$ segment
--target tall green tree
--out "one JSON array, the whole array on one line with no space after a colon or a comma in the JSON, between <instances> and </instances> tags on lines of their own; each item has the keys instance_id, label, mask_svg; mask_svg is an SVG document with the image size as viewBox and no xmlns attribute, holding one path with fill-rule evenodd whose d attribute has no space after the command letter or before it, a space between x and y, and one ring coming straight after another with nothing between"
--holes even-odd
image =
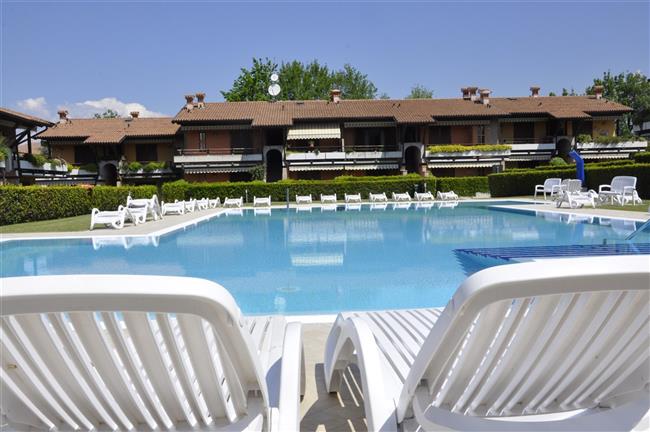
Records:
<instances>
[{"instance_id":1,"label":"tall green tree","mask_svg":"<svg viewBox=\"0 0 650 432\"><path fill-rule=\"evenodd\" d=\"M428 99L433 98L433 90L426 87L420 84L416 84L416 85L412 87L410 93L406 97L406 99Z\"/></svg>"},{"instance_id":2,"label":"tall green tree","mask_svg":"<svg viewBox=\"0 0 650 432\"><path fill-rule=\"evenodd\" d=\"M278 71L278 65L269 59L253 58L253 64L250 69L244 68L240 68L240 74L234 82L230 90L221 92L226 101L267 101L272 99L268 92L268 88L271 74Z\"/></svg>"},{"instance_id":3,"label":"tall green tree","mask_svg":"<svg viewBox=\"0 0 650 432\"><path fill-rule=\"evenodd\" d=\"M332 79L331 73L326 65L321 65L315 60L310 63L305 64L295 60L287 63L282 63L279 70L279 83L282 89L278 99L285 100L306 100L325 99L328 97Z\"/></svg>"},{"instance_id":4,"label":"tall green tree","mask_svg":"<svg viewBox=\"0 0 650 432\"><path fill-rule=\"evenodd\" d=\"M336 71L333 75L333 88L337 88L341 90L341 96L345 99L374 99L377 94L377 87L368 79L367 75L362 73L358 70L349 64L345 64L342 70Z\"/></svg>"},{"instance_id":5,"label":"tall green tree","mask_svg":"<svg viewBox=\"0 0 650 432\"><path fill-rule=\"evenodd\" d=\"M608 99L625 105L632 108L633 112L624 115L623 120L618 122L618 134L623 135L631 133L633 125L637 125L650 120L650 83L647 76L639 72L632 73L628 72L615 75L608 71L603 74L602 78L595 78L592 85L586 89L586 94L594 94L593 87L596 85L603 85L603 96Z\"/></svg>"},{"instance_id":6,"label":"tall green tree","mask_svg":"<svg viewBox=\"0 0 650 432\"><path fill-rule=\"evenodd\" d=\"M111 109L107 109L102 113L95 113L93 117L98 119L105 118L119 118L120 116L117 112Z\"/></svg>"}]
</instances>

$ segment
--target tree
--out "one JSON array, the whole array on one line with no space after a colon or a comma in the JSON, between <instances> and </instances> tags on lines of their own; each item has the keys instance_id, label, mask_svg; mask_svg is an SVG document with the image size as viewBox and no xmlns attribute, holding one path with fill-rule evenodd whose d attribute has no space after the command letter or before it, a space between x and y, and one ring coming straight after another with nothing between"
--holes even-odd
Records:
<instances>
[{"instance_id":1,"label":"tree","mask_svg":"<svg viewBox=\"0 0 650 432\"><path fill-rule=\"evenodd\" d=\"M433 98L433 90L430 89L420 84L417 84L411 88L410 94L406 96L406 99L429 99Z\"/></svg>"},{"instance_id":2,"label":"tree","mask_svg":"<svg viewBox=\"0 0 650 432\"><path fill-rule=\"evenodd\" d=\"M341 90L341 96L345 99L375 99L377 92L377 87L368 79L367 75L362 73L349 64L345 64L342 70L338 71L333 74L332 87Z\"/></svg>"},{"instance_id":3,"label":"tree","mask_svg":"<svg viewBox=\"0 0 650 432\"><path fill-rule=\"evenodd\" d=\"M107 109L102 113L96 113L94 114L94 118L100 119L105 118L119 118L120 116L117 112L111 109Z\"/></svg>"},{"instance_id":4,"label":"tree","mask_svg":"<svg viewBox=\"0 0 650 432\"><path fill-rule=\"evenodd\" d=\"M390 97L386 92L382 92L379 96L378 98L381 99L390 99Z\"/></svg>"},{"instance_id":5,"label":"tree","mask_svg":"<svg viewBox=\"0 0 650 432\"><path fill-rule=\"evenodd\" d=\"M221 92L226 101L267 101L272 99L268 92L268 87L270 83L270 77L272 73L277 72L278 65L267 58L263 60L260 58L253 58L253 64L250 70L245 68L240 68L240 74L234 82L230 90Z\"/></svg>"},{"instance_id":6,"label":"tree","mask_svg":"<svg viewBox=\"0 0 650 432\"><path fill-rule=\"evenodd\" d=\"M623 135L630 134L632 130L633 125L637 125L650 120L650 83L645 75L639 72L632 73L628 72L615 75L608 71L604 73L602 78L594 78L592 86L586 88L586 94L594 94L593 86L598 85L603 86L603 97L616 102L623 104L632 108L633 112L624 115L623 120L618 122L618 134Z\"/></svg>"},{"instance_id":7,"label":"tree","mask_svg":"<svg viewBox=\"0 0 650 432\"><path fill-rule=\"evenodd\" d=\"M278 99L285 100L309 100L328 99L331 87L332 75L327 66L320 64L315 60L308 64L304 64L296 60L282 64L279 71L279 82L282 90Z\"/></svg>"},{"instance_id":8,"label":"tree","mask_svg":"<svg viewBox=\"0 0 650 432\"><path fill-rule=\"evenodd\" d=\"M551 91L548 96L556 96L556 93Z\"/></svg>"},{"instance_id":9,"label":"tree","mask_svg":"<svg viewBox=\"0 0 650 432\"><path fill-rule=\"evenodd\" d=\"M578 96L578 95L574 89L572 87L570 91L565 88L563 88L562 91L562 96Z\"/></svg>"}]
</instances>

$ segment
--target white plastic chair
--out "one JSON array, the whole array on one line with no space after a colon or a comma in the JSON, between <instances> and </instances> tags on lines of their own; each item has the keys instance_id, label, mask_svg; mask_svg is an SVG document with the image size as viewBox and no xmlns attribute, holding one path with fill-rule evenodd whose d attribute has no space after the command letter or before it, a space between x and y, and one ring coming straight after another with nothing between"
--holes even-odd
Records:
<instances>
[{"instance_id":1,"label":"white plastic chair","mask_svg":"<svg viewBox=\"0 0 650 432\"><path fill-rule=\"evenodd\" d=\"M207 198L203 198L196 201L196 206L197 210L207 210L209 207L209 201Z\"/></svg>"},{"instance_id":2,"label":"white plastic chair","mask_svg":"<svg viewBox=\"0 0 650 432\"><path fill-rule=\"evenodd\" d=\"M459 196L453 191L444 192L438 191L436 197L437 195L437 199L444 201L455 201L459 199Z\"/></svg>"},{"instance_id":3,"label":"white plastic chair","mask_svg":"<svg viewBox=\"0 0 650 432\"><path fill-rule=\"evenodd\" d=\"M176 200L176 201L172 203L168 203L162 202L162 215L172 214L177 214L181 215L185 214L185 202Z\"/></svg>"},{"instance_id":4,"label":"white plastic chair","mask_svg":"<svg viewBox=\"0 0 650 432\"><path fill-rule=\"evenodd\" d=\"M414 196L416 201L432 201L435 199L434 198L433 194L429 191L425 192L415 192Z\"/></svg>"},{"instance_id":5,"label":"white plastic chair","mask_svg":"<svg viewBox=\"0 0 650 432\"><path fill-rule=\"evenodd\" d=\"M223 207L230 207L241 208L243 205L243 197L235 198L230 198L226 197L223 204Z\"/></svg>"},{"instance_id":6,"label":"white plastic chair","mask_svg":"<svg viewBox=\"0 0 650 432\"><path fill-rule=\"evenodd\" d=\"M369 200L372 202L386 202L389 200L388 199L385 192L381 192L383 193L369 193Z\"/></svg>"},{"instance_id":7,"label":"white plastic chair","mask_svg":"<svg viewBox=\"0 0 650 432\"><path fill-rule=\"evenodd\" d=\"M93 208L91 213L91 217L90 230L92 230L95 225L109 225L116 229L120 229L123 228L127 215L126 209L121 204L116 211L101 211L97 208Z\"/></svg>"},{"instance_id":8,"label":"white plastic chair","mask_svg":"<svg viewBox=\"0 0 650 432\"><path fill-rule=\"evenodd\" d=\"M282 316L245 318L226 289L210 281L191 278L125 275L75 275L5 278L0 296L2 323L0 340L3 360L0 370L2 389L1 409L4 421L14 430L40 429L59 430L299 430L299 396L302 390L301 327L299 323L287 323Z\"/></svg>"},{"instance_id":9,"label":"white plastic chair","mask_svg":"<svg viewBox=\"0 0 650 432\"><path fill-rule=\"evenodd\" d=\"M267 197L254 197L253 202L253 207L261 206L264 207L270 207L271 205L271 197L270 195Z\"/></svg>"},{"instance_id":10,"label":"white plastic chair","mask_svg":"<svg viewBox=\"0 0 650 432\"><path fill-rule=\"evenodd\" d=\"M631 430L649 410L650 330L650 257L638 255L547 260L493 267L470 276L459 288L444 309L348 313L339 315L328 337L324 361L326 389L336 391L342 374L349 363L358 364L368 430L456 430L526 431L533 430Z\"/></svg>"},{"instance_id":11,"label":"white plastic chair","mask_svg":"<svg viewBox=\"0 0 650 432\"><path fill-rule=\"evenodd\" d=\"M637 178L633 176L615 176L612 180L610 185L600 185L598 192L601 201L605 201L609 199L611 203L617 202L622 205L627 202L632 201L634 202L634 196L638 197L635 187L637 182Z\"/></svg>"},{"instance_id":12,"label":"white plastic chair","mask_svg":"<svg viewBox=\"0 0 650 432\"><path fill-rule=\"evenodd\" d=\"M336 194L328 195L322 194L321 193L320 198L321 203L336 203L337 201L337 196Z\"/></svg>"},{"instance_id":13,"label":"white plastic chair","mask_svg":"<svg viewBox=\"0 0 650 432\"><path fill-rule=\"evenodd\" d=\"M398 202L403 201L409 201L409 203L412 199L409 193L408 192L402 193L397 193L393 192L392 195L393 202L394 201Z\"/></svg>"},{"instance_id":14,"label":"white plastic chair","mask_svg":"<svg viewBox=\"0 0 650 432\"><path fill-rule=\"evenodd\" d=\"M360 193L354 194L349 194L345 193L344 196L345 203L361 203L361 195Z\"/></svg>"},{"instance_id":15,"label":"white plastic chair","mask_svg":"<svg viewBox=\"0 0 650 432\"><path fill-rule=\"evenodd\" d=\"M296 204L312 204L312 195L310 194L308 195L296 195L296 199L295 197Z\"/></svg>"},{"instance_id":16,"label":"white plastic chair","mask_svg":"<svg viewBox=\"0 0 650 432\"><path fill-rule=\"evenodd\" d=\"M197 200L192 198L188 200L186 200L184 201L185 207L185 212L187 213L191 213L195 211L196 210L196 206Z\"/></svg>"},{"instance_id":17,"label":"white plastic chair","mask_svg":"<svg viewBox=\"0 0 650 432\"><path fill-rule=\"evenodd\" d=\"M552 197L560 192L562 179L558 178L549 178L544 181L544 184L535 186L534 195L534 199L536 199L538 193L542 193L545 201L548 193Z\"/></svg>"},{"instance_id":18,"label":"white plastic chair","mask_svg":"<svg viewBox=\"0 0 650 432\"><path fill-rule=\"evenodd\" d=\"M145 210L145 221L150 216L155 220L161 219L163 215L160 203L156 194L155 194L150 198L133 199L130 195L127 198L126 207L131 210L131 209L137 209L133 212L137 214L142 214L142 208L146 209Z\"/></svg>"},{"instance_id":19,"label":"white plastic chair","mask_svg":"<svg viewBox=\"0 0 650 432\"><path fill-rule=\"evenodd\" d=\"M582 183L580 179L573 179L568 181L566 189L559 194L556 200L556 205L559 209L565 201L569 206L569 207L574 209L586 205L590 205L595 209L595 200L598 195L593 191L583 192L581 191Z\"/></svg>"},{"instance_id":20,"label":"white plastic chair","mask_svg":"<svg viewBox=\"0 0 650 432\"><path fill-rule=\"evenodd\" d=\"M221 204L220 198L218 197L214 199L208 199L208 202L209 208L216 208L220 206Z\"/></svg>"}]
</instances>

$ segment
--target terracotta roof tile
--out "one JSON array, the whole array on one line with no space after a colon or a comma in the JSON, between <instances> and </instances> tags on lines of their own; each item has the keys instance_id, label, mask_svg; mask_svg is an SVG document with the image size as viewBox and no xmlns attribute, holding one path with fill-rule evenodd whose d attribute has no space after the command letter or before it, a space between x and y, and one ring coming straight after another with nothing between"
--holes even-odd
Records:
<instances>
[{"instance_id":1,"label":"terracotta roof tile","mask_svg":"<svg viewBox=\"0 0 650 432\"><path fill-rule=\"evenodd\" d=\"M119 143L127 137L152 137L171 136L175 135L180 126L171 122L171 118L138 118L134 119L128 118L92 119L70 119L65 123L58 123L38 135L42 139L83 139L88 143Z\"/></svg>"},{"instance_id":2,"label":"terracotta roof tile","mask_svg":"<svg viewBox=\"0 0 650 432\"><path fill-rule=\"evenodd\" d=\"M16 121L26 126L49 126L53 124L53 123L47 120L43 119L33 116L8 109L0 106L0 118L7 118L12 121Z\"/></svg>"}]
</instances>

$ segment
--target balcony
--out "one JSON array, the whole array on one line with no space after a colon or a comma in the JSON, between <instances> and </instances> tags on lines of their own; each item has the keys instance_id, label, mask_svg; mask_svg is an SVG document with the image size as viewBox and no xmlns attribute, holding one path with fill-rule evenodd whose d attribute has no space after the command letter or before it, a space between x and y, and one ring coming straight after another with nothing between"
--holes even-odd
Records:
<instances>
[{"instance_id":1,"label":"balcony","mask_svg":"<svg viewBox=\"0 0 650 432\"><path fill-rule=\"evenodd\" d=\"M632 154L641 151L647 150L647 142L636 140L632 141L625 140L617 141L615 136L606 138L598 138L594 141L578 142L576 146L581 155L585 159L589 159L628 158ZM605 142L610 139L612 142Z\"/></svg>"},{"instance_id":2,"label":"balcony","mask_svg":"<svg viewBox=\"0 0 650 432\"><path fill-rule=\"evenodd\" d=\"M316 148L310 147L294 147L287 148L285 157L289 169L293 171L326 169L335 170L398 169L402 156L401 150L396 146L354 146L343 148L339 146L321 147Z\"/></svg>"},{"instance_id":3,"label":"balcony","mask_svg":"<svg viewBox=\"0 0 650 432\"><path fill-rule=\"evenodd\" d=\"M261 150L248 147L235 147L231 148L219 148L197 149L178 149L173 161L177 164L200 163L249 163L256 162L261 163L263 159Z\"/></svg>"},{"instance_id":4,"label":"balcony","mask_svg":"<svg viewBox=\"0 0 650 432\"><path fill-rule=\"evenodd\" d=\"M546 161L550 160L556 149L555 138L548 136L546 137L527 138L507 139L502 140L504 144L507 144L511 146L511 153L509 159L519 161L536 161L534 160Z\"/></svg>"},{"instance_id":5,"label":"balcony","mask_svg":"<svg viewBox=\"0 0 650 432\"><path fill-rule=\"evenodd\" d=\"M427 147L425 154L425 159L429 168L458 168L489 167L499 164L510 157L511 151L511 146L500 144L487 145L481 144L459 144L457 145L432 145Z\"/></svg>"}]
</instances>

